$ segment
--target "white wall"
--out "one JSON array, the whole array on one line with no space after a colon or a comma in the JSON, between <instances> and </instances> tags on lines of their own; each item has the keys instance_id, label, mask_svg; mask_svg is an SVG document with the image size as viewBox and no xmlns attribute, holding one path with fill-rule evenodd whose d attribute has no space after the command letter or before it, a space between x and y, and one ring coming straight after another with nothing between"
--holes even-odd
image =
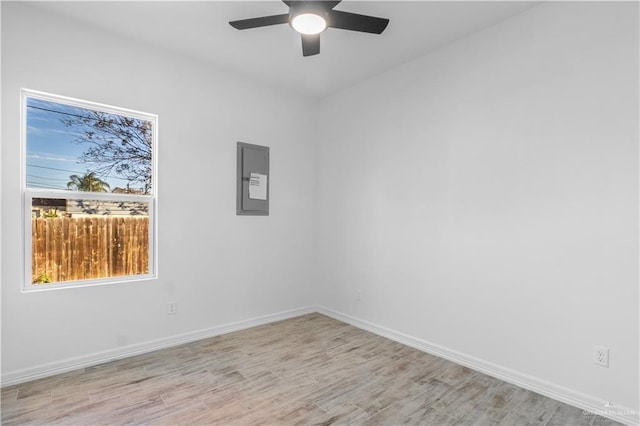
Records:
<instances>
[{"instance_id":1,"label":"white wall","mask_svg":"<svg viewBox=\"0 0 640 426\"><path fill-rule=\"evenodd\" d=\"M573 392L638 410L638 3L566 2L542 4L524 13L320 102L318 245L322 262L320 304L336 311L487 362ZM591 359L593 345L610 347L610 369L594 366Z\"/></svg>"},{"instance_id":2,"label":"white wall","mask_svg":"<svg viewBox=\"0 0 640 426\"><path fill-rule=\"evenodd\" d=\"M72 358L98 353L311 305L313 232L315 196L302 176L316 171L315 133L317 101L263 86L200 63L124 39L52 15L48 17L29 5L3 2L2 9L2 375L8 377L50 363L55 367ZM29 88L159 114L159 277L157 281L22 294L20 290L21 237L20 222L21 209L19 115L19 88ZM269 217L240 217L235 214L236 140L271 146L271 197ZM169 301L178 301L178 315L166 315Z\"/></svg>"}]
</instances>

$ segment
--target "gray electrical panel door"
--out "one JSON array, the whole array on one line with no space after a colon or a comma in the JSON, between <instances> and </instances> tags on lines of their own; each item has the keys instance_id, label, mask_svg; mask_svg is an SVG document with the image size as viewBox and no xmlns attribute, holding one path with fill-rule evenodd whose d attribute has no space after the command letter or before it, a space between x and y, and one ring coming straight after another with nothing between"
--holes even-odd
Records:
<instances>
[{"instance_id":1,"label":"gray electrical panel door","mask_svg":"<svg viewBox=\"0 0 640 426\"><path fill-rule=\"evenodd\" d=\"M269 215L269 199L270 195L269 190L269 147L237 142L237 215Z\"/></svg>"}]
</instances>

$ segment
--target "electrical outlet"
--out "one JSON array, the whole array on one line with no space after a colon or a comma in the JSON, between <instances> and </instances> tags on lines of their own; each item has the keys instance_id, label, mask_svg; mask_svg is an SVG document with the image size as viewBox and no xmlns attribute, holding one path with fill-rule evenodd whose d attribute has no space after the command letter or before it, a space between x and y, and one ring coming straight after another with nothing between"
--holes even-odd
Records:
<instances>
[{"instance_id":1,"label":"electrical outlet","mask_svg":"<svg viewBox=\"0 0 640 426\"><path fill-rule=\"evenodd\" d=\"M176 314L177 312L177 302L170 302L168 305L168 313L169 315Z\"/></svg>"},{"instance_id":2,"label":"electrical outlet","mask_svg":"<svg viewBox=\"0 0 640 426\"><path fill-rule=\"evenodd\" d=\"M362 295L362 290L358 289L356 291L356 301L361 301Z\"/></svg>"},{"instance_id":3,"label":"electrical outlet","mask_svg":"<svg viewBox=\"0 0 640 426\"><path fill-rule=\"evenodd\" d=\"M605 347L599 346L594 346L593 351L593 360L594 364L608 368L609 366L609 349Z\"/></svg>"}]
</instances>

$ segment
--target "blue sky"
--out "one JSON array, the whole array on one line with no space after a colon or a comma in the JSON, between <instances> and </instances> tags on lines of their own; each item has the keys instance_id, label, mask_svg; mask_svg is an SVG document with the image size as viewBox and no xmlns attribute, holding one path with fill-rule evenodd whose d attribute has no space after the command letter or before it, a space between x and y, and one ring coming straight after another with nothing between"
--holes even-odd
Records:
<instances>
[{"instance_id":1,"label":"blue sky","mask_svg":"<svg viewBox=\"0 0 640 426\"><path fill-rule=\"evenodd\" d=\"M88 148L88 144L74 142L83 132L87 128L71 128L64 125L61 120L65 118L72 118L72 115L82 115L88 110L81 108L34 98L27 98L26 118L27 122L27 147L26 160L27 186L32 188L67 189L67 184L71 175L75 174L81 176L89 172L91 164L81 163L80 158L83 152ZM126 186L127 180L115 175L100 177L105 181L113 188Z\"/></svg>"}]
</instances>

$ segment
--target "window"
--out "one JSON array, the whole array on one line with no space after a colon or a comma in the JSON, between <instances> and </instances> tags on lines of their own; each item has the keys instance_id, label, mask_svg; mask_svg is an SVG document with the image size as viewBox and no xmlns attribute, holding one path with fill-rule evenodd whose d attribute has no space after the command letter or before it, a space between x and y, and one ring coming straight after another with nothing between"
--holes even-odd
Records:
<instances>
[{"instance_id":1,"label":"window","mask_svg":"<svg viewBox=\"0 0 640 426\"><path fill-rule=\"evenodd\" d=\"M24 208L25 276L23 289L27 291L112 283L154 278L156 274L155 210L157 187L156 182L157 116L149 114L28 90L22 90L22 125Z\"/></svg>"}]
</instances>

